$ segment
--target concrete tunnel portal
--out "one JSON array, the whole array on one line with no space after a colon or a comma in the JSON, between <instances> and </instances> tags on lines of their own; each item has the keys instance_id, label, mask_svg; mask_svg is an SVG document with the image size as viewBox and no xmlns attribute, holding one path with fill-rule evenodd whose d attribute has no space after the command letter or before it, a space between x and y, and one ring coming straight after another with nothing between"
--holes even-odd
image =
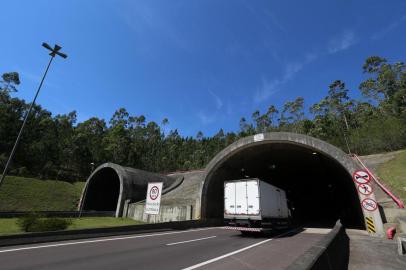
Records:
<instances>
[{"instance_id":1,"label":"concrete tunnel portal","mask_svg":"<svg viewBox=\"0 0 406 270\"><path fill-rule=\"evenodd\" d=\"M223 218L223 185L225 180L249 178L259 178L286 191L294 223L301 225L324 226L332 226L339 218L345 227L364 229L363 214L351 174L354 169L352 161L347 155L339 149L323 141L304 135L289 133L266 133L241 139L220 152L207 166L202 193L202 218Z\"/></svg>"},{"instance_id":2,"label":"concrete tunnel portal","mask_svg":"<svg viewBox=\"0 0 406 270\"><path fill-rule=\"evenodd\" d=\"M107 167L102 170L98 170L93 174L92 181L89 181L86 194L86 198L83 203L83 210L104 211L116 211L119 196L120 192L120 183L119 176L113 168Z\"/></svg>"},{"instance_id":3,"label":"concrete tunnel portal","mask_svg":"<svg viewBox=\"0 0 406 270\"><path fill-rule=\"evenodd\" d=\"M177 179L167 176L132 168L120 166L120 165L112 163L104 163L95 169L86 182L86 184L81 196L80 209L90 211L110 211L115 212L116 217L122 216L125 203L135 202L144 200L147 189L148 183L153 182L162 182L164 189L168 188L175 184Z\"/></svg>"}]
</instances>

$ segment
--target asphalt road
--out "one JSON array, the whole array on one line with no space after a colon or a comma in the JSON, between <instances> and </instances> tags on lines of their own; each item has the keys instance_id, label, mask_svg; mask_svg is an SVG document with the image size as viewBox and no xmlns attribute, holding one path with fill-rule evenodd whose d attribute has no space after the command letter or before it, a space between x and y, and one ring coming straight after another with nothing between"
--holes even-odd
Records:
<instances>
[{"instance_id":1,"label":"asphalt road","mask_svg":"<svg viewBox=\"0 0 406 270\"><path fill-rule=\"evenodd\" d=\"M200 229L143 234L106 238L102 238L48 243L0 248L0 269L4 270L9 269L76 269L172 269L284 269L296 258L321 238L329 231L323 230L311 230L288 232L259 237L250 237L242 236L239 232L227 230L220 228L202 228Z\"/></svg>"}]
</instances>

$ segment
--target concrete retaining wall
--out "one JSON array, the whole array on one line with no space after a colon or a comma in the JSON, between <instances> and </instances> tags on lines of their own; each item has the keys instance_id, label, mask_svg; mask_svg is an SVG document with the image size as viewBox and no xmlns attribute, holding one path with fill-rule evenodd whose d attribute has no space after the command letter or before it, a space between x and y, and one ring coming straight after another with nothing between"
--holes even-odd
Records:
<instances>
[{"instance_id":1,"label":"concrete retaining wall","mask_svg":"<svg viewBox=\"0 0 406 270\"><path fill-rule=\"evenodd\" d=\"M136 220L151 223L157 223L177 221L185 221L194 219L194 210L192 205L160 205L160 211L159 215L149 215L144 213L145 203L137 203L127 204L127 202L124 208L125 209L126 217Z\"/></svg>"},{"instance_id":2,"label":"concrete retaining wall","mask_svg":"<svg viewBox=\"0 0 406 270\"><path fill-rule=\"evenodd\" d=\"M348 269L349 261L349 254L350 250L349 245L349 238L346 233L344 228L340 222L337 223L331 232L305 252L302 256L295 260L287 269L292 270L335 270Z\"/></svg>"}]
</instances>

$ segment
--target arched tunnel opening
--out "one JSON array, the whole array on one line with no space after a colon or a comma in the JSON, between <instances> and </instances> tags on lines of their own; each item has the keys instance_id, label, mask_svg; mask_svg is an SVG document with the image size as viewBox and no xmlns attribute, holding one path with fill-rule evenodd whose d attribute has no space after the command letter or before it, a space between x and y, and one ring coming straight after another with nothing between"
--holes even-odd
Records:
<instances>
[{"instance_id":1,"label":"arched tunnel opening","mask_svg":"<svg viewBox=\"0 0 406 270\"><path fill-rule=\"evenodd\" d=\"M97 171L91 178L88 182L88 185L84 199L83 206L82 210L105 211L116 211L120 190L120 181L119 177L117 173L114 169L108 167Z\"/></svg>"},{"instance_id":2,"label":"arched tunnel opening","mask_svg":"<svg viewBox=\"0 0 406 270\"><path fill-rule=\"evenodd\" d=\"M294 224L308 226L332 227L339 218L344 227L364 229L363 215L357 193L352 180L352 176L348 172L337 160L305 145L279 142L267 143L255 144L236 150L224 160L223 160L207 174L202 198L202 215L206 218L213 218L218 219L223 218L224 204L224 181L248 178L258 178L284 190L287 195L288 203Z\"/></svg>"}]
</instances>

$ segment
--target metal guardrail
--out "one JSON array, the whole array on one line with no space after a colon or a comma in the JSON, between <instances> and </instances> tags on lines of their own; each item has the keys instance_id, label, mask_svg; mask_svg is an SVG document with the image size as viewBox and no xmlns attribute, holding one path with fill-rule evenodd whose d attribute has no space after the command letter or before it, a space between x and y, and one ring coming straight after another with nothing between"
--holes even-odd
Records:
<instances>
[{"instance_id":1,"label":"metal guardrail","mask_svg":"<svg viewBox=\"0 0 406 270\"><path fill-rule=\"evenodd\" d=\"M8 212L0 212L0 218L13 218L25 216L34 212L38 214L42 215L46 217L79 217L79 211L16 211L14 212L10 211ZM114 217L115 215L115 211L83 211L82 216L89 217Z\"/></svg>"},{"instance_id":2,"label":"metal guardrail","mask_svg":"<svg viewBox=\"0 0 406 270\"><path fill-rule=\"evenodd\" d=\"M399 208L404 208L404 203L386 187L384 186L377 176L372 173L362 161L359 156L355 155L357 154L351 154L352 158L357 161L371 176L374 180L377 185L397 204Z\"/></svg>"},{"instance_id":3,"label":"metal guardrail","mask_svg":"<svg viewBox=\"0 0 406 270\"><path fill-rule=\"evenodd\" d=\"M122 226L98 228L93 228L46 232L41 232L20 234L0 236L0 247L5 246L50 242L72 240L103 237L123 235L143 233L149 232L147 233L170 230L181 230L204 227L222 226L223 224L217 220L192 220L188 221L170 222L150 224L143 224Z\"/></svg>"}]
</instances>

